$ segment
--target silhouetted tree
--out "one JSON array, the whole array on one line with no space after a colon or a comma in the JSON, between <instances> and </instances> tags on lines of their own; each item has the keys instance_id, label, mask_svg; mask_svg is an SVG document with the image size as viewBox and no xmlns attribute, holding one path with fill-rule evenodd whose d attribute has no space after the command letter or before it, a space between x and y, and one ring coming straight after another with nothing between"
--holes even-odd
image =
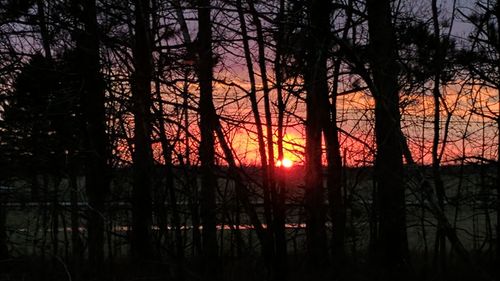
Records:
<instances>
[{"instance_id":1,"label":"silhouetted tree","mask_svg":"<svg viewBox=\"0 0 500 281\"><path fill-rule=\"evenodd\" d=\"M326 215L323 180L322 149L322 131L324 124L323 112L327 107L321 103L325 101L324 96L328 96L327 62L329 41L331 4L327 1L311 0L308 4L309 14L308 39L305 61L304 85L306 90L306 104L307 110L306 125L306 145L305 150L306 162L305 183L306 187L305 198L305 205L307 217L306 221L307 225L307 247L310 266L315 267L321 267L326 265L328 258L325 223Z\"/></svg>"},{"instance_id":2,"label":"silhouetted tree","mask_svg":"<svg viewBox=\"0 0 500 281\"><path fill-rule=\"evenodd\" d=\"M88 256L92 277L97 278L103 274L104 252L104 225L105 199L109 191L109 170L108 166L109 148L106 132L105 97L105 86L101 72L100 55L99 31L97 19L96 0L85 1L82 6L79 2L72 3L78 13L78 18L84 28L76 32L77 42L76 47L78 59L80 59L81 90L80 92L83 124L82 128L85 169L85 187L89 203L88 226L89 251Z\"/></svg>"},{"instance_id":3,"label":"silhouetted tree","mask_svg":"<svg viewBox=\"0 0 500 281\"><path fill-rule=\"evenodd\" d=\"M216 123L216 114L213 102L212 88L214 60L213 62L212 39L211 0L197 0L198 8L198 75L200 91L199 105L200 125L200 137L199 154L202 177L200 198L201 202L200 206L202 230L202 246L204 265L203 271L205 280L211 280L217 277L218 266L218 253L216 223L216 200L217 180L214 173L215 169L215 139L214 134Z\"/></svg>"},{"instance_id":4,"label":"silhouetted tree","mask_svg":"<svg viewBox=\"0 0 500 281\"><path fill-rule=\"evenodd\" d=\"M466 65L474 79L478 79L480 85L485 85L494 89L499 92L497 96L500 96L500 73L499 69L500 61L500 3L497 1L476 1L475 11L470 14L462 14L474 28L470 35L472 43L469 50L466 49L459 57L460 63ZM496 210L497 214L496 229L496 236L498 241L500 234L500 133L497 141L496 178L495 187L497 195L496 200ZM489 109L484 112L481 108L473 109L473 112L496 123L497 130L500 131L500 116L498 112L493 112ZM500 243L496 243L496 256L497 262L500 261Z\"/></svg>"},{"instance_id":5,"label":"silhouetted tree","mask_svg":"<svg viewBox=\"0 0 500 281\"><path fill-rule=\"evenodd\" d=\"M369 57L374 85L373 94L375 101L375 131L377 150L375 165L375 177L377 185L377 197L379 209L379 240L378 249L380 261L382 268L382 275L389 280L402 279L408 269L408 245L406 227L405 191L403 176L402 144L399 105L399 89L398 80L399 66L396 60L397 56L396 41L392 21L390 0L379 1L367 0L368 23L369 33Z\"/></svg>"},{"instance_id":6,"label":"silhouetted tree","mask_svg":"<svg viewBox=\"0 0 500 281\"><path fill-rule=\"evenodd\" d=\"M150 1L146 0L136 0L134 3L134 15L135 23L134 28L133 59L134 71L131 79L132 101L132 110L134 117L134 149L132 153L133 163L132 215L132 228L131 246L132 256L138 261L143 261L154 259L155 253L151 234L152 216L152 197L153 165L153 157L151 135L152 118L151 113L151 86L153 66L152 55L152 42L151 25L150 21L151 13Z\"/></svg>"}]
</instances>

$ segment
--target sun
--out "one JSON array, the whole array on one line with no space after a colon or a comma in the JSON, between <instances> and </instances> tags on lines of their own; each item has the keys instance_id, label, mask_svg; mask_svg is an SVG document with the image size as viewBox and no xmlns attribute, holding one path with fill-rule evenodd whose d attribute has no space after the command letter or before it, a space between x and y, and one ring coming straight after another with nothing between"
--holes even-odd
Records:
<instances>
[{"instance_id":1,"label":"sun","mask_svg":"<svg viewBox=\"0 0 500 281\"><path fill-rule=\"evenodd\" d=\"M289 159L285 158L281 159L283 160L279 160L276 162L276 166L278 167L291 168L293 165L293 161Z\"/></svg>"}]
</instances>

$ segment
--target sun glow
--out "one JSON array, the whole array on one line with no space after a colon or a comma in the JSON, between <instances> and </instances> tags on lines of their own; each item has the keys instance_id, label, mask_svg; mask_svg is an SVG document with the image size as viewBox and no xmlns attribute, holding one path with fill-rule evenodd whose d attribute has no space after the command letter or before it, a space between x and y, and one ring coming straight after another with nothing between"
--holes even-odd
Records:
<instances>
[{"instance_id":1,"label":"sun glow","mask_svg":"<svg viewBox=\"0 0 500 281\"><path fill-rule=\"evenodd\" d=\"M285 158L281 160L278 160L276 163L277 168L278 167L290 168L294 165L293 164L292 160Z\"/></svg>"}]
</instances>

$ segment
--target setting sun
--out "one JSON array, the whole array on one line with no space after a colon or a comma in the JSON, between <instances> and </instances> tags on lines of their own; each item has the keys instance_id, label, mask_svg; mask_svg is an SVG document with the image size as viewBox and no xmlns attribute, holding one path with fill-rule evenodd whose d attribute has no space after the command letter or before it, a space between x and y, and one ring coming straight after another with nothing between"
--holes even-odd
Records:
<instances>
[{"instance_id":1,"label":"setting sun","mask_svg":"<svg viewBox=\"0 0 500 281\"><path fill-rule=\"evenodd\" d=\"M285 158L283 160L279 160L276 162L276 166L279 167L289 168L293 166L293 162L289 159Z\"/></svg>"}]
</instances>

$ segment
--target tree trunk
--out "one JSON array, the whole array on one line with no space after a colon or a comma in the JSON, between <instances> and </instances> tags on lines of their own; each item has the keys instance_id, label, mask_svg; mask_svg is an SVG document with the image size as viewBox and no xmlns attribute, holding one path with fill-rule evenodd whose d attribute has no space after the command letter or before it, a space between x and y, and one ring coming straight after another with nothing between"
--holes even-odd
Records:
<instances>
[{"instance_id":1,"label":"tree trunk","mask_svg":"<svg viewBox=\"0 0 500 281\"><path fill-rule=\"evenodd\" d=\"M378 241L378 250L382 276L390 280L404 277L408 267L408 245L406 227L405 192L403 177L403 164L399 105L398 68L396 57L397 52L395 43L390 4L390 0L379 1L375 0L368 0L367 4L370 47L370 60L374 84L373 95L375 99L375 127L377 150L375 162L375 172L378 190L380 225Z\"/></svg>"},{"instance_id":2,"label":"tree trunk","mask_svg":"<svg viewBox=\"0 0 500 281\"><path fill-rule=\"evenodd\" d=\"M497 151L497 164L496 171L497 175L496 184L496 190L497 194L496 203L496 218L497 216L496 225L496 237L497 241L496 246L496 256L497 264L500 263L500 204L500 117L497 117L498 138ZM497 0L495 7L495 14L497 21L497 29L500 36L500 4ZM497 86L498 95L500 99L500 82ZM500 60L498 60L496 65L500 66ZM500 268L497 272L498 276L500 276ZM497 48L500 49L500 44ZM500 102L498 106L500 108Z\"/></svg>"},{"instance_id":3,"label":"tree trunk","mask_svg":"<svg viewBox=\"0 0 500 281\"><path fill-rule=\"evenodd\" d=\"M346 180L343 174L343 167L339 136L339 128L337 125L337 102L340 80L342 58L334 58L333 71L332 94L331 106L326 111L329 115L325 122L326 129L324 133L325 135L327 155L328 169L327 185L330 208L330 214L332 222L332 235L331 240L332 262L334 270L334 276L339 276L342 272L345 261L345 242L346 220L346 206L345 199L347 195L345 194ZM346 15L344 30L342 34L342 40L347 41L352 26L353 6L353 1L349 0L347 4ZM327 99L324 104L329 105ZM355 242L352 247L355 248ZM353 37L355 37L353 30Z\"/></svg>"},{"instance_id":4,"label":"tree trunk","mask_svg":"<svg viewBox=\"0 0 500 281\"><path fill-rule=\"evenodd\" d=\"M200 253L202 248L201 235L199 228L200 225L198 197L198 183L191 175L191 165L190 152L191 152L189 132L189 111L188 107L189 101L189 83L188 85L189 69L184 73L185 79L183 86L183 97L184 119L183 117L185 134L185 163L186 167L185 171L186 181L186 185L189 190L192 190L192 194L190 200L190 207L192 214L192 223L193 229L192 233L193 245L193 254L196 255ZM191 46L192 42L191 38L181 5L180 0L176 0L174 4L178 21L183 35L184 42L187 46ZM194 56L190 52L187 56Z\"/></svg>"},{"instance_id":5,"label":"tree trunk","mask_svg":"<svg viewBox=\"0 0 500 281\"><path fill-rule=\"evenodd\" d=\"M288 278L288 259L285 222L286 224L286 174L283 166L277 171L276 178L276 202L274 210L274 230L276 249L276 277L285 280ZM283 80L282 65L281 61L283 44L283 38L285 30L283 22L284 21L285 1L280 0L278 19L279 24L276 36L276 49L274 65L275 71L275 78L277 97L278 112L277 129L277 145L278 159L282 161L284 157L284 149L283 145L284 133L284 120L285 106L283 98Z\"/></svg>"},{"instance_id":6,"label":"tree trunk","mask_svg":"<svg viewBox=\"0 0 500 281\"><path fill-rule=\"evenodd\" d=\"M438 151L439 147L440 129L440 101L441 95L440 86L441 78L442 60L446 50L442 50L440 44L440 28L439 28L437 0L432 0L432 18L433 22L435 46L436 46L435 54L433 59L434 65L433 98L434 104L434 131L432 151L432 170L435 188L439 206L444 213L444 205L445 193L443 181L441 176L440 159ZM444 273L446 266L446 237L442 226L439 222L437 226L436 237L435 254L434 259L439 273Z\"/></svg>"},{"instance_id":7,"label":"tree trunk","mask_svg":"<svg viewBox=\"0 0 500 281\"><path fill-rule=\"evenodd\" d=\"M172 146L167 137L167 133L165 130L165 123L163 119L163 103L160 91L160 81L155 81L157 100L158 98L158 109L156 113L156 118L158 123L159 139L161 144L162 156L164 161L165 185L165 189L168 194L169 201L172 212L172 224L174 229L175 241L175 256L179 265L182 265L184 257L184 245L182 235L180 216L177 201L177 196L175 186L172 158ZM164 205L164 202L160 203Z\"/></svg>"},{"instance_id":8,"label":"tree trunk","mask_svg":"<svg viewBox=\"0 0 500 281\"><path fill-rule=\"evenodd\" d=\"M85 122L84 142L85 160L85 185L89 204L88 225L88 252L90 268L95 277L101 276L103 270L104 254L104 204L106 195L109 191L108 166L107 162L109 153L106 132L105 101L104 83L100 71L99 43L96 5L95 0L84 1L82 18L85 30L81 34L82 38L77 47L83 62L88 62L82 65L84 83L82 92L83 110L83 115ZM78 6L80 2L76 1L73 5Z\"/></svg>"},{"instance_id":9,"label":"tree trunk","mask_svg":"<svg viewBox=\"0 0 500 281\"><path fill-rule=\"evenodd\" d=\"M257 133L258 146L261 165L263 191L264 209L264 213L267 225L270 226L273 224L273 220L270 189L272 186L270 179L270 169L266 152L266 148L262 126L258 105L258 101L256 91L256 85L255 76L249 43L249 38L246 25L245 16L242 6L241 0L236 0L237 8L240 22L240 26L242 33L244 51L251 88L249 94L249 98L251 103L251 107L255 122ZM267 266L272 266L274 256L274 252L272 227L268 227L265 232L271 245L263 246L262 252ZM270 157L274 157L271 154Z\"/></svg>"},{"instance_id":10,"label":"tree trunk","mask_svg":"<svg viewBox=\"0 0 500 281\"><path fill-rule=\"evenodd\" d=\"M322 104L329 107L325 109L323 115L324 132L326 145L327 161L328 166L327 185L330 215L332 223L332 260L335 274L340 273L345 256L344 242L345 236L346 213L342 189L343 189L342 168L342 157L340 152L339 133L337 125L337 100L339 80L340 60L336 60L334 64L334 72L332 96L332 100L331 107L327 96L324 96L324 100Z\"/></svg>"},{"instance_id":11,"label":"tree trunk","mask_svg":"<svg viewBox=\"0 0 500 281\"><path fill-rule=\"evenodd\" d=\"M249 0L248 3L250 10L252 14L253 22L256 28L256 35L258 50L258 62L261 74L261 78L263 93L265 118L267 145L267 172L269 189L273 208L276 208L276 201L275 170L275 161L274 150L273 131L270 100L270 92L267 74L266 61L265 44L263 30L258 11L256 9L254 3L255 0ZM273 225L268 225L271 229ZM272 224L272 221L268 222Z\"/></svg>"},{"instance_id":12,"label":"tree trunk","mask_svg":"<svg viewBox=\"0 0 500 281\"><path fill-rule=\"evenodd\" d=\"M307 115L306 120L306 142L305 153L306 161L305 165L306 173L305 179L306 191L305 195L306 221L306 240L309 264L312 268L323 267L327 264L327 247L325 223L325 203L323 191L322 142L323 117L325 106L321 106L324 101L324 96L328 96L327 67L328 34L330 30L330 5L328 1L316 0L310 0L310 20L310 35L306 58L306 72L304 76L304 81L306 89L306 111Z\"/></svg>"},{"instance_id":13,"label":"tree trunk","mask_svg":"<svg viewBox=\"0 0 500 281\"><path fill-rule=\"evenodd\" d=\"M150 22L150 4L148 0L135 0L135 33L133 53L134 63L134 71L132 79L132 93L134 121L134 150L132 155L133 161L132 217L131 252L134 259L139 262L155 259L155 253L151 234L152 216L152 200L151 196L152 188L153 166L153 157L151 145L151 93L152 67L152 44Z\"/></svg>"},{"instance_id":14,"label":"tree trunk","mask_svg":"<svg viewBox=\"0 0 500 281\"><path fill-rule=\"evenodd\" d=\"M202 231L202 247L204 262L204 266L203 273L206 280L212 280L216 279L218 268L217 262L218 256L218 251L216 225L216 198L217 180L214 173L215 167L215 141L214 133L215 121L214 119L216 114L213 104L212 88L213 72L212 31L210 0L198 0L198 30L199 47L198 51L199 59L198 71L200 90L199 110L201 139L199 149L199 154L201 165L202 180L201 184L201 204L200 204Z\"/></svg>"},{"instance_id":15,"label":"tree trunk","mask_svg":"<svg viewBox=\"0 0 500 281\"><path fill-rule=\"evenodd\" d=\"M49 32L47 27L44 1L40 0L36 1L37 6L37 10L38 22L42 41L42 45L44 50L45 56L49 63L52 63L52 56L50 42L49 37Z\"/></svg>"}]
</instances>

